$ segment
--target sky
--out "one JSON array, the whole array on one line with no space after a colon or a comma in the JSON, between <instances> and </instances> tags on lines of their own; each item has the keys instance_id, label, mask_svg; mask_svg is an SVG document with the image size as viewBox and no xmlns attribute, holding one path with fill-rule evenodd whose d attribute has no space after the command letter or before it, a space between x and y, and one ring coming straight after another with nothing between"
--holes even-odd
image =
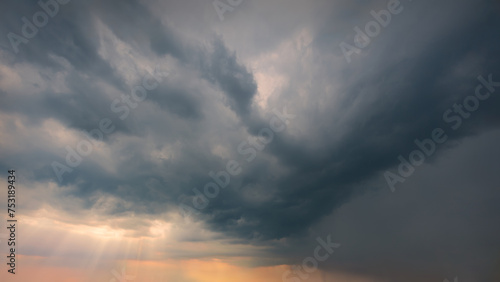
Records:
<instances>
[{"instance_id":1,"label":"sky","mask_svg":"<svg viewBox=\"0 0 500 282\"><path fill-rule=\"evenodd\" d=\"M0 281L81 282L93 281L112 282L217 282L222 281L317 282L479 282L500 281L500 147L500 2L492 0L439 0L435 1L389 0L213 0L105 0L5 0L0 3L0 119L0 229ZM9 216L8 209L14 202L15 217ZM9 229L12 217L16 219L15 230Z\"/></svg>"}]
</instances>

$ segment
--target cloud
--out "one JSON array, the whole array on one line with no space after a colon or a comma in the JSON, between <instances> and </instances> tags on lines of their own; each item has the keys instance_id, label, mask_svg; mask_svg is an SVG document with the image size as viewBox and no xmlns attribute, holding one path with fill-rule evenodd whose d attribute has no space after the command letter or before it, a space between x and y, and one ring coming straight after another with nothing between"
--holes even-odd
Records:
<instances>
[{"instance_id":1,"label":"cloud","mask_svg":"<svg viewBox=\"0 0 500 282\"><path fill-rule=\"evenodd\" d=\"M347 62L339 46L341 42L354 42L355 28L373 19L369 11L387 8L387 1L364 1L363 5L349 1L251 1L241 5L221 23L210 2L128 1L70 1L15 54L5 36L0 48L0 169L20 168L33 185L56 185L63 193L54 195L55 199L76 199L77 205L62 205L45 197L41 203L74 215L96 208L109 228L122 229L133 237L153 226L173 219L164 215L178 212L179 199L189 204L194 196L193 188L201 189L210 179L209 172L223 170L228 160L237 160L243 171L194 219L210 236L185 235L187 241L222 240L267 248L268 252L258 257L267 263L277 264L289 258L278 242L286 241L301 254L301 240L311 235L311 229L324 224L347 209L349 213L340 225L354 232L374 232L378 229L359 230L350 225L360 219L358 205L382 185L373 181L398 165L398 156L414 150L414 139L428 138L435 127L446 128L450 141L426 162L431 165L456 148L465 148L460 142L497 129L500 120L498 90L455 132L443 118L443 113L475 92L479 75L500 81L498 48L498 4L487 1L440 1L433 3L401 1L404 8L360 54L353 54L351 63ZM116 129L96 144L92 152L59 183L51 165L55 161L65 164L68 146L74 148L104 118L109 118ZM286 126L250 163L238 151L238 144L257 137L260 130L268 125L274 109L284 109L297 117ZM22 16L28 17L40 9L32 0L2 3L0 34L22 33ZM387 273L377 272L370 256L359 256L356 248L347 246L344 254L339 256L340 268L347 271L366 271L384 278ZM157 66L169 73L155 89L148 91L146 100L131 106L124 101L147 74L153 74ZM385 230L398 234L381 245L393 248L392 243L407 247L402 238L410 237L401 215L391 217ZM394 251L385 255L386 261L397 265L402 253ZM426 256L418 252L407 264L425 265ZM129 114L123 118L113 109L113 103L127 107ZM147 224L125 219L133 214L152 219ZM414 220L424 230L429 230L424 221L433 217L427 214ZM499 180L488 174L483 186L494 186ZM368 250L374 250L372 238L360 237ZM425 192L418 201L424 203L434 196ZM473 232L462 237L478 238L482 232ZM485 142L486 150L494 151L494 143ZM434 185L445 181L443 176L437 174ZM360 260L361 267L352 267L353 258ZM353 246L355 236L343 235ZM431 184L418 180L414 188ZM470 218L459 217L461 223L474 221ZM443 261L433 261L432 272ZM453 169L445 166L437 169L444 172ZM471 278L481 271L471 270Z\"/></svg>"}]
</instances>

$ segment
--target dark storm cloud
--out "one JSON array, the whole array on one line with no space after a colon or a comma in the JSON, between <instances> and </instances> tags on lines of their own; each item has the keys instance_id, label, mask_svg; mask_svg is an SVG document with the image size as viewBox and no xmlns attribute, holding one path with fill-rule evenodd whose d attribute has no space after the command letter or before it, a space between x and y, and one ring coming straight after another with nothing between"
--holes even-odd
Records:
<instances>
[{"instance_id":1,"label":"dark storm cloud","mask_svg":"<svg viewBox=\"0 0 500 282\"><path fill-rule=\"evenodd\" d=\"M301 264L303 259L311 255L316 243L317 235L323 238L330 234L333 241L343 243L327 261L320 263L320 269L327 271L343 271L367 275L385 281L441 281L445 278L459 277L459 281L496 281L498 274L499 245L498 238L500 231L496 222L500 211L496 203L499 196L497 171L499 167L498 160L499 151L493 144L497 143L500 135L498 129L461 141L462 145L446 153L434 164L425 165L396 193L389 196L374 189L343 206L335 213L330 215L311 227L309 237L293 239L297 242L289 244L301 246L296 248L278 247L274 253L289 257L289 264ZM364 184L382 190L386 189L383 179L375 179Z\"/></svg>"},{"instance_id":2,"label":"dark storm cloud","mask_svg":"<svg viewBox=\"0 0 500 282\"><path fill-rule=\"evenodd\" d=\"M251 105L252 99L256 93L257 86L252 75L244 66L240 65L237 61L236 54L231 54L220 38L216 38L213 42L213 53L202 61L201 66L202 70L204 71L203 76L213 82L218 84L227 95L230 100L229 104L234 111L241 114L247 114Z\"/></svg>"},{"instance_id":3,"label":"dark storm cloud","mask_svg":"<svg viewBox=\"0 0 500 282\"><path fill-rule=\"evenodd\" d=\"M182 41L181 36L176 34L172 29L162 24L161 20L154 17L147 7L137 1L130 0L124 1L95 1L91 10L98 14L101 20L105 22L112 30L117 37L126 42L128 42L140 48L147 46L152 51L160 56L168 54L181 60L186 60L189 54L185 53L189 50L183 50L187 47Z\"/></svg>"},{"instance_id":4,"label":"dark storm cloud","mask_svg":"<svg viewBox=\"0 0 500 282\"><path fill-rule=\"evenodd\" d=\"M478 3L474 8L475 16L464 16L471 3L455 8L452 2L445 1L426 5L425 8L437 10L427 21L414 26L414 18L421 16L410 8L426 11L421 7L407 7L406 17L392 24L400 27L383 31L389 33L396 30L396 34L377 39L366 56L355 59L368 61L347 67L343 74L341 98L330 104L327 112L314 112L312 107L300 108L300 100L294 101L304 119L310 120L309 126L324 131L314 141L320 149L311 149L309 140L283 140L280 135L269 146L269 152L275 156L287 167L291 169L291 173L280 179L270 179L265 171L248 169L242 177L252 184L258 183L268 188L267 192L274 195L272 200L257 206L247 204L240 193L225 193L214 203L212 223L220 230L236 232L240 236L250 236L257 230L270 238L278 238L305 230L305 226L317 220L351 197L351 186L380 173L385 169L398 164L398 155L411 152L415 147L413 141L417 138L428 138L434 128L439 127L450 129L450 125L443 122L443 113L455 103L462 103L464 96L473 95L478 82L476 76L492 74L500 82L500 74L498 70L500 41L497 36L500 23L487 1ZM447 131L452 139L474 134L486 127L498 127L500 99L493 97L481 106L459 131ZM449 18L460 15L468 19L460 28L436 29L434 22L439 22L445 11ZM425 45L416 50L413 44L416 40L409 31L429 34ZM480 56L474 65L460 65L470 55ZM260 224L241 226L234 223L241 217ZM466 73L463 77L453 75L458 68L464 68ZM396 50L403 50L412 56L393 56ZM336 131L334 125L338 119L342 119L342 130ZM341 135L340 142L329 141L339 138L335 136ZM358 69L369 64L368 70ZM323 90L318 87L311 92ZM355 115L345 115L354 111Z\"/></svg>"},{"instance_id":5,"label":"dark storm cloud","mask_svg":"<svg viewBox=\"0 0 500 282\"><path fill-rule=\"evenodd\" d=\"M9 40L6 35L11 32L23 37L22 27L25 23L21 20L22 16L32 22L34 13L42 10L36 3L36 1L3 2L2 15L3 23L1 29L3 46L10 56L5 57L12 63L29 62L40 66L59 69L63 67L50 55L55 55L66 59L75 69L104 78L123 90L125 89L123 83L106 61L101 58L98 53L98 38L95 33L95 27L92 21L92 15L81 1L72 1L65 5L61 5L59 11L54 17L50 18L47 25L38 29L37 33L26 44L22 43L18 46L19 52L15 53Z\"/></svg>"},{"instance_id":6,"label":"dark storm cloud","mask_svg":"<svg viewBox=\"0 0 500 282\"><path fill-rule=\"evenodd\" d=\"M274 193L273 200L255 206L249 205L237 190L223 193L211 209L214 228L242 235L256 229L266 238L277 238L298 232L350 197L349 186L395 164L397 155L411 149L413 139L419 136L426 136L431 129L440 125L441 115L455 96L472 91L474 81L465 89L455 89L453 84L442 84L441 77L450 73L459 61L472 52L479 50L488 57L491 67L484 66L483 73L490 73L498 58L494 55L499 42L490 36L495 33L494 16L479 17L458 31L448 30L444 37L432 41L413 58L405 58L403 62L395 62L391 57L392 50L374 46L369 61L373 68L353 77L346 77L341 89L340 99L330 104L330 113L311 112L309 108L301 109L305 119L322 121L314 126L325 129L326 134L319 139L319 149L312 150L300 143L304 140L287 140L286 136L277 136L267 152L278 158L282 164L293 172L279 179L271 179L266 173L252 166L267 166L260 161L245 170L242 185L262 185ZM92 11L103 20L118 38L141 48L146 46L159 55L169 54L189 68L200 68L200 75L217 86L227 95L229 106L240 115L247 115L256 91L256 84L251 74L237 62L235 54L230 52L219 38L212 41L211 50L196 48L183 48L186 44L169 28L153 17L146 7L133 1L128 1L122 4L75 4L79 11L69 5L62 8L59 21L55 21L30 42L18 57L41 64L49 52L64 58L81 71L100 77L99 64L111 71L108 63L97 54L98 43ZM69 82L72 92L67 99L59 99L49 93L39 101L19 101L26 109L30 104L45 105L33 112L39 117L51 115L72 127L88 130L101 118L109 114L110 101L76 75ZM157 102L166 110L183 117L202 117L196 95L190 95L182 90L160 88L151 95L151 101ZM353 110L358 114L346 118L343 126L350 128L337 143L328 143L329 134L339 134L329 130L329 120L336 119L353 106L355 101L363 99L368 102ZM387 36L379 39L380 45L403 50L413 48ZM257 226L234 226L230 224L243 216L252 222L258 222ZM125 88L115 74L103 78L119 89ZM94 172L87 174L83 166L80 173L95 182ZM76 52L67 53L67 36L71 36L70 45ZM433 25L431 20L427 26L422 22L418 28L431 30ZM347 66L347 74L357 72L357 66ZM142 156L138 152L131 155L141 163ZM208 170L217 163L208 162L204 167ZM32 9L25 8L21 14L32 14ZM408 18L418 15L407 10ZM489 118L497 119L497 115L489 114ZM130 178L118 180L130 183ZM84 34L82 25L89 27ZM468 132L464 129L456 137ZM249 131L255 133L255 126ZM496 104L488 104L493 109Z\"/></svg>"},{"instance_id":7,"label":"dark storm cloud","mask_svg":"<svg viewBox=\"0 0 500 282\"><path fill-rule=\"evenodd\" d=\"M55 55L65 59L77 70L89 75L94 79L100 78L111 84L120 91L125 92L130 91L106 60L98 54L99 45L97 28L94 20L96 16L108 26L118 38L148 54L152 51L158 56L171 55L186 65L200 70L203 77L216 84L226 93L238 111L246 111L251 99L255 93L256 87L252 76L243 66L239 65L234 54L231 54L220 39L213 40L212 52L184 42L181 37L153 16L145 6L135 1L103 2L98 1L84 4L77 1L60 6L60 11L55 17L50 19L49 24L39 30L35 37L26 44L21 44L19 48L20 52L18 56L12 56L11 63L27 61L46 67L53 67L58 70L64 68L50 55ZM36 5L22 5L18 3L13 5L13 11L7 13L9 7L3 9L7 24L2 26L1 33L15 32L21 35L21 23L19 15L24 15L28 18L41 8ZM87 90L87 95L95 94L92 99L103 99L96 92ZM89 84L81 78L73 83ZM175 100L187 106L186 101L182 102L180 97ZM7 41L2 45L9 46L11 42ZM105 105L104 101L95 101L100 104ZM9 47L6 52L14 53ZM173 110L180 111L179 106ZM88 109L82 104L83 110ZM88 99L82 97L74 99ZM101 116L105 113L101 111Z\"/></svg>"},{"instance_id":8,"label":"dark storm cloud","mask_svg":"<svg viewBox=\"0 0 500 282\"><path fill-rule=\"evenodd\" d=\"M200 108L201 106L197 100L192 96L200 96L202 93L196 93L192 94L183 89L174 89L164 90L161 88L157 91L160 93L152 93L152 101L158 102L159 106L183 118L198 119L202 117L202 114Z\"/></svg>"},{"instance_id":9,"label":"dark storm cloud","mask_svg":"<svg viewBox=\"0 0 500 282\"><path fill-rule=\"evenodd\" d=\"M229 236L267 245L270 239L301 238L316 223L359 193L360 186L398 164L398 155L410 153L415 147L413 140L428 138L435 127L450 128L443 120L443 113L466 96L474 93L480 75L500 82L500 46L498 4L491 1L442 1L430 3L401 1L405 9L359 54L354 54L350 64L345 60L339 45L343 40L353 44L354 25L364 26L370 19L370 9L378 10L387 7L387 1L367 1L368 9L345 1L313 1L304 21L290 27L290 17L276 13L269 31L261 36L262 51L256 42L246 58L232 48L239 45L213 31L199 38L183 34L183 22L170 10L161 19L155 11L156 3L132 1L69 2L28 44L21 44L18 55L9 50L9 41L3 43L3 64L13 67L21 63L29 64L43 73L45 68L64 73L68 91L64 96L44 90L27 97L1 91L1 113L19 114L33 122L53 117L67 127L83 130L95 128L101 118L111 116L118 129L105 140L117 173L109 173L104 157L91 155L64 180L63 185L75 184L79 189L75 194L86 199L96 191L104 191L135 203L132 208L136 212L154 214L177 209L177 198L189 204L195 187L202 188L209 181L208 172L222 170L229 158L239 161L244 171L201 212L200 217L213 229ZM259 92L253 69L247 63L260 53L288 40L301 27L307 28L313 39L306 51L296 52L300 57L295 65L282 63L290 83L269 99L270 108L284 109L297 116L285 131L275 134L273 141L250 163L236 151L239 144L269 124L269 115L262 114L255 101ZM132 111L130 117L120 121L109 107L117 93L130 94L126 81L140 81L143 72L127 73L114 63L128 58L122 55L103 55L99 51L107 41L101 38L101 23L132 50L154 62L167 58L175 72L148 94L148 98ZM14 164L33 171L33 178L39 180L55 179L50 163L55 160L64 162L64 148L51 148L48 152L31 148L23 152L3 152L0 168ZM458 131L447 130L451 142L440 148L436 157L455 141L498 127L500 120L498 90ZM3 2L1 34L20 31L20 15L32 15L36 10L32 1ZM275 4L258 1L249 7L272 7L271 11L280 11ZM248 22L239 22L236 14L227 24L243 29ZM111 213L125 212L124 207L117 207ZM250 17L247 10L241 10L242 18ZM200 16L200 25L209 20ZM278 50L284 57L289 50Z\"/></svg>"}]
</instances>

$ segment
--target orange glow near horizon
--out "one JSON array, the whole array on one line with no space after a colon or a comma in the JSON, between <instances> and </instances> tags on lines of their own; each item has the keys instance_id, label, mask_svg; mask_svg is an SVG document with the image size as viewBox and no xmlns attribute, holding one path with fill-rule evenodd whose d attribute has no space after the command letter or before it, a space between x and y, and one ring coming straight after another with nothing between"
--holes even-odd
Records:
<instances>
[{"instance_id":1,"label":"orange glow near horizon","mask_svg":"<svg viewBox=\"0 0 500 282\"><path fill-rule=\"evenodd\" d=\"M15 281L60 282L84 282L91 281L120 282L121 277L126 276L129 280L122 281L153 282L241 282L253 282L257 281L274 282L283 282L282 274L291 267L284 265L265 267L249 268L237 266L215 259L199 260L201 259L181 260L147 261L128 260L124 261L104 261L94 270L77 267L62 267L56 266L62 260L48 257L19 256L19 260L22 264L15 275L8 274L4 270L0 275L1 280ZM349 282L372 282L374 281L339 273L325 273L319 270L309 276L308 282L336 281Z\"/></svg>"},{"instance_id":2,"label":"orange glow near horizon","mask_svg":"<svg viewBox=\"0 0 500 282\"><path fill-rule=\"evenodd\" d=\"M18 250L15 275L9 274L5 262L0 270L0 281L45 282L85 282L90 281L121 282L118 276L127 275L131 280L123 281L152 282L164 281L181 282L252 282L256 281L283 282L282 277L284 272L290 268L289 264L263 267L251 267L259 258L250 254L259 247L228 244L219 241L199 242L184 242L166 241L163 232L171 228L171 224L156 221L152 228L154 235L162 235L151 238L129 238L107 226L94 227L76 224L70 224L46 217L36 219L29 216L23 216L23 229L30 233L20 233L19 242L23 243ZM309 277L308 282L322 282L326 276L330 280L341 276L338 281L372 282L368 280L351 279L347 276L327 274L318 270ZM183 258L174 252L191 253L191 258ZM25 250L30 250L30 255L25 255ZM200 252L203 254L197 257L193 255Z\"/></svg>"}]
</instances>

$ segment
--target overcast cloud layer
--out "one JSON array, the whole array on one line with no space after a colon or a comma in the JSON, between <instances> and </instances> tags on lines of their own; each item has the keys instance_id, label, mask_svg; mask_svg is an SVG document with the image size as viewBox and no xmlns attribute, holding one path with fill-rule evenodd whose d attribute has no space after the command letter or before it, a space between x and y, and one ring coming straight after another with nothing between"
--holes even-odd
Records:
<instances>
[{"instance_id":1,"label":"overcast cloud layer","mask_svg":"<svg viewBox=\"0 0 500 282\"><path fill-rule=\"evenodd\" d=\"M66 3L29 41L14 47L6 34L22 35L23 16L32 21L33 15L42 9L33 1L2 1L0 12L0 133L0 171L17 168L31 188L46 186L61 191L50 197L41 195L24 207L27 214L49 206L75 220L91 209L106 223L125 216L178 220L179 214L205 227L208 233L199 233L197 228L180 233L177 240L184 242L223 240L229 244L263 247L263 251L252 253L253 265L299 264L314 251L316 237L330 236L343 246L326 262L318 265L324 272L339 271L363 275L375 281L440 281L460 275L460 281L498 281L500 261L499 193L500 86L459 124L442 119L445 112L475 93L481 77L500 83L500 6L498 1L474 0L400 1L401 13L393 14L390 23L364 48L346 58L340 46L344 42L356 47L354 27L363 27L374 18L369 11L387 9L389 1L297 0L246 0L226 13L221 21L211 1L74 1ZM399 156L406 158L417 148L413 140L430 138L435 128L442 128L449 138L403 183L398 182L393 194L383 174L398 172ZM54 170L54 161L67 166L67 146L75 149L87 132L100 127L101 120L110 119L115 129L95 143L91 154L59 178ZM208 173L223 171L230 160L237 161L242 171L202 209L196 209L195 187L200 191L212 180ZM263 128L269 128L276 111L292 115L283 131L273 131L273 140L267 145L255 140ZM158 83L148 91L145 100L129 106L122 99L145 80ZM115 225L132 237L149 236L147 223L133 220ZM193 208L197 213L181 213L180 203ZM185 257L210 256L193 252Z\"/></svg>"}]
</instances>

